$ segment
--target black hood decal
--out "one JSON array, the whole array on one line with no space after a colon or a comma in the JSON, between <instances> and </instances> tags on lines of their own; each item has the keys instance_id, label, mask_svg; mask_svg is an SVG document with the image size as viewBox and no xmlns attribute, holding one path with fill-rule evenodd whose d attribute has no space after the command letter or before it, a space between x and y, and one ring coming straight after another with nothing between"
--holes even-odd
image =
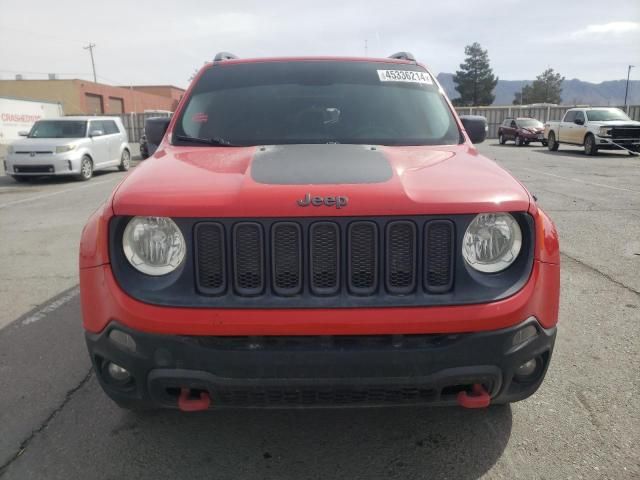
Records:
<instances>
[{"instance_id":1,"label":"black hood decal","mask_svg":"<svg viewBox=\"0 0 640 480\"><path fill-rule=\"evenodd\" d=\"M386 182L392 178L393 172L390 164L384 154L374 147L361 145L321 144L308 144L304 145L286 145L266 147L259 149L254 158L251 166L251 176L255 182L265 184L292 185L317 184L361 184Z\"/></svg>"}]
</instances>

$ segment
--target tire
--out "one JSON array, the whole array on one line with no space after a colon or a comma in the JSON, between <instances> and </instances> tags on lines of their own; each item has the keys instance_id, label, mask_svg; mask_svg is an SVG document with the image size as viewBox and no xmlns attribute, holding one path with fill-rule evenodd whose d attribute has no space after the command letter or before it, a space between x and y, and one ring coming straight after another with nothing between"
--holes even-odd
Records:
<instances>
[{"instance_id":1,"label":"tire","mask_svg":"<svg viewBox=\"0 0 640 480\"><path fill-rule=\"evenodd\" d=\"M549 151L557 151L559 147L559 145L557 141L556 143L555 135L553 131L551 131L548 136L547 147Z\"/></svg>"},{"instance_id":2,"label":"tire","mask_svg":"<svg viewBox=\"0 0 640 480\"><path fill-rule=\"evenodd\" d=\"M518 146L522 146L524 143L523 139L519 136L516 136L515 139L515 144Z\"/></svg>"},{"instance_id":3,"label":"tire","mask_svg":"<svg viewBox=\"0 0 640 480\"><path fill-rule=\"evenodd\" d=\"M75 176L75 178L80 181L87 181L91 179L93 175L93 163L91 158L87 155L82 157L81 164L81 173Z\"/></svg>"},{"instance_id":4,"label":"tire","mask_svg":"<svg viewBox=\"0 0 640 480\"><path fill-rule=\"evenodd\" d=\"M585 155L593 156L597 155L598 151L598 150L597 146L595 142L595 137L591 134L587 134L584 140L584 151Z\"/></svg>"},{"instance_id":5,"label":"tire","mask_svg":"<svg viewBox=\"0 0 640 480\"><path fill-rule=\"evenodd\" d=\"M125 149L124 149L121 156L121 161L119 166L118 167L120 171L128 171L130 167L131 157L129 150Z\"/></svg>"},{"instance_id":6,"label":"tire","mask_svg":"<svg viewBox=\"0 0 640 480\"><path fill-rule=\"evenodd\" d=\"M524 141L524 145L527 146L530 144L530 141L526 140L528 141Z\"/></svg>"},{"instance_id":7,"label":"tire","mask_svg":"<svg viewBox=\"0 0 640 480\"><path fill-rule=\"evenodd\" d=\"M506 141L501 131L499 134L499 142L502 146L503 145L507 142Z\"/></svg>"},{"instance_id":8,"label":"tire","mask_svg":"<svg viewBox=\"0 0 640 480\"><path fill-rule=\"evenodd\" d=\"M14 176L10 176L14 179L13 180L19 183L28 183L31 179L30 177L18 176Z\"/></svg>"}]
</instances>

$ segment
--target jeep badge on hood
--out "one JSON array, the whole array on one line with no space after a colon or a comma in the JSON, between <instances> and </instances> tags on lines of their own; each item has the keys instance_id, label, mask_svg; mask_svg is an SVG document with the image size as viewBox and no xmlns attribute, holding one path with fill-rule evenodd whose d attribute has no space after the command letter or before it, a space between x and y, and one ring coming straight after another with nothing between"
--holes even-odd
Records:
<instances>
[{"instance_id":1,"label":"jeep badge on hood","mask_svg":"<svg viewBox=\"0 0 640 480\"><path fill-rule=\"evenodd\" d=\"M312 197L310 193L307 193L303 199L297 200L297 204L302 207L306 207L310 205L318 207L319 206L334 206L338 209L348 206L348 197L344 196L326 196L328 197L316 196Z\"/></svg>"}]
</instances>

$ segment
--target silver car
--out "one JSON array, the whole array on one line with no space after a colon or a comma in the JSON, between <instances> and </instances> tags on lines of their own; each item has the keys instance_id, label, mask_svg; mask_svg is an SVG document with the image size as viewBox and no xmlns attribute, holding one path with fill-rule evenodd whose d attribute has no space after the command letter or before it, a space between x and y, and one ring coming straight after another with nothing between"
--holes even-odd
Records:
<instances>
[{"instance_id":1,"label":"silver car","mask_svg":"<svg viewBox=\"0 0 640 480\"><path fill-rule=\"evenodd\" d=\"M20 132L26 138L13 142L9 147L5 162L5 172L19 182L24 182L36 176L71 175L80 180L90 180L94 171L115 167L123 171L129 170L131 155L127 134L119 117L66 117L37 121L29 132Z\"/></svg>"}]
</instances>

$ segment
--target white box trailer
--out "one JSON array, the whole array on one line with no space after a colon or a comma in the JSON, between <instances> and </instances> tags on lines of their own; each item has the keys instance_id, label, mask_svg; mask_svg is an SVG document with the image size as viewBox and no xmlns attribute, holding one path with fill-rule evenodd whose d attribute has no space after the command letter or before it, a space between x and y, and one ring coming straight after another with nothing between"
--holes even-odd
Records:
<instances>
[{"instance_id":1,"label":"white box trailer","mask_svg":"<svg viewBox=\"0 0 640 480\"><path fill-rule=\"evenodd\" d=\"M35 121L46 118L54 118L63 116L63 110L61 104L57 103L7 97L0 97L0 144L8 144L17 139L20 138L18 132L23 131L29 131L33 125Z\"/></svg>"}]
</instances>

